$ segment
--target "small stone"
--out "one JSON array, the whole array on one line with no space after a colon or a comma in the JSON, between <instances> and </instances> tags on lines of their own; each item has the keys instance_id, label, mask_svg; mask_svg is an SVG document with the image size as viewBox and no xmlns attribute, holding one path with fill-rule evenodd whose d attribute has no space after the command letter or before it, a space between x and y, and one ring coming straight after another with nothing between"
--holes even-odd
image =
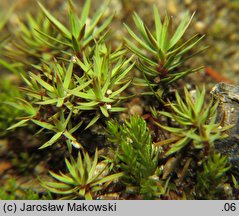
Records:
<instances>
[{"instance_id":1,"label":"small stone","mask_svg":"<svg viewBox=\"0 0 239 216\"><path fill-rule=\"evenodd\" d=\"M128 144L132 144L133 142L131 138L127 137L126 140Z\"/></svg>"},{"instance_id":2,"label":"small stone","mask_svg":"<svg viewBox=\"0 0 239 216\"><path fill-rule=\"evenodd\" d=\"M134 104L136 105L132 105L129 110L129 113L132 115L137 115L135 114L139 115L142 115L143 113L143 109L140 105Z\"/></svg>"},{"instance_id":3,"label":"small stone","mask_svg":"<svg viewBox=\"0 0 239 216\"><path fill-rule=\"evenodd\" d=\"M112 108L111 104L106 104L106 109L109 110Z\"/></svg>"},{"instance_id":4,"label":"small stone","mask_svg":"<svg viewBox=\"0 0 239 216\"><path fill-rule=\"evenodd\" d=\"M167 8L170 14L175 15L179 14L178 13L178 8L176 3L174 2L176 1L172 1L172 0L168 2Z\"/></svg>"},{"instance_id":5,"label":"small stone","mask_svg":"<svg viewBox=\"0 0 239 216\"><path fill-rule=\"evenodd\" d=\"M119 116L119 118L120 122L124 122L128 119L128 115L125 113L121 113Z\"/></svg>"},{"instance_id":6,"label":"small stone","mask_svg":"<svg viewBox=\"0 0 239 216\"><path fill-rule=\"evenodd\" d=\"M229 125L234 126L224 132L229 136L225 138L217 140L215 143L215 149L223 155L227 156L230 163L232 167L231 170L233 174L238 175L239 173L239 116L239 86L235 85L231 85L224 83L220 83L212 88L211 94L220 101L220 103L217 109L218 110L217 117L217 122L221 122L222 126L224 127Z\"/></svg>"},{"instance_id":7,"label":"small stone","mask_svg":"<svg viewBox=\"0 0 239 216\"><path fill-rule=\"evenodd\" d=\"M230 184L226 183L223 185L223 187L224 191L227 196L227 199L231 199L231 200L236 198L233 198L233 190Z\"/></svg>"},{"instance_id":8,"label":"small stone","mask_svg":"<svg viewBox=\"0 0 239 216\"><path fill-rule=\"evenodd\" d=\"M76 56L72 56L71 59L71 61L75 63L77 61L77 57Z\"/></svg>"},{"instance_id":9,"label":"small stone","mask_svg":"<svg viewBox=\"0 0 239 216\"><path fill-rule=\"evenodd\" d=\"M197 21L194 25L195 30L199 33L202 34L204 34L205 33L206 25L205 23L201 21Z\"/></svg>"},{"instance_id":10,"label":"small stone","mask_svg":"<svg viewBox=\"0 0 239 216\"><path fill-rule=\"evenodd\" d=\"M192 0L184 0L184 4L186 5L190 5L192 2Z\"/></svg>"},{"instance_id":11,"label":"small stone","mask_svg":"<svg viewBox=\"0 0 239 216\"><path fill-rule=\"evenodd\" d=\"M111 95L112 94L112 90L108 89L106 93L107 95Z\"/></svg>"}]
</instances>

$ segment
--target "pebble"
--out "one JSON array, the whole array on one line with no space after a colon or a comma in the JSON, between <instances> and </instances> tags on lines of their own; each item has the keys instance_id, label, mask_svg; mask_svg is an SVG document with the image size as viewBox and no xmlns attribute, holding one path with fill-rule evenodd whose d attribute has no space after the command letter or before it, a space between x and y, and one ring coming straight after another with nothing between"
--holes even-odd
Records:
<instances>
[{"instance_id":1,"label":"pebble","mask_svg":"<svg viewBox=\"0 0 239 216\"><path fill-rule=\"evenodd\" d=\"M197 21L194 25L195 30L199 33L202 34L204 34L205 33L206 25L205 23L201 21Z\"/></svg>"},{"instance_id":2,"label":"pebble","mask_svg":"<svg viewBox=\"0 0 239 216\"><path fill-rule=\"evenodd\" d=\"M174 2L176 1L172 1L172 0L168 2L167 9L169 13L169 14L173 15L177 15L178 13L178 8L176 3Z\"/></svg>"},{"instance_id":3,"label":"pebble","mask_svg":"<svg viewBox=\"0 0 239 216\"><path fill-rule=\"evenodd\" d=\"M192 2L192 0L184 0L184 4L186 5L190 5Z\"/></svg>"},{"instance_id":4,"label":"pebble","mask_svg":"<svg viewBox=\"0 0 239 216\"><path fill-rule=\"evenodd\" d=\"M140 105L134 104L136 105L132 105L129 110L129 113L132 115L142 115L143 113L143 109Z\"/></svg>"},{"instance_id":5,"label":"pebble","mask_svg":"<svg viewBox=\"0 0 239 216\"><path fill-rule=\"evenodd\" d=\"M224 127L229 125L234 126L224 132L228 135L228 137L216 141L215 146L216 150L222 154L227 156L230 164L231 164L231 172L237 176L239 173L239 146L238 148L239 140L239 135L238 137L239 131L239 86L235 85L231 85L223 83L219 83L212 89L211 93L213 97L220 100L220 103L218 109L217 118L217 122L220 122Z\"/></svg>"}]
</instances>

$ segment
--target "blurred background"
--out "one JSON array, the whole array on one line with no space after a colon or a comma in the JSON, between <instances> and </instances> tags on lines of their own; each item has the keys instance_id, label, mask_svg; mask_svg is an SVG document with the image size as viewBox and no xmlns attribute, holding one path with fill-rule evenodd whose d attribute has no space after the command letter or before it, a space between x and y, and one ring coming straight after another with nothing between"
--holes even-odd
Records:
<instances>
[{"instance_id":1,"label":"blurred background","mask_svg":"<svg viewBox=\"0 0 239 216\"><path fill-rule=\"evenodd\" d=\"M115 18L111 27L113 34L112 36L120 41L123 36L127 34L125 29L122 24L124 22L131 26L133 12L136 11L150 27L153 23L152 8L153 4L157 5L162 17L166 12L174 17L174 22L180 21L180 19L185 11L190 11L191 15L195 10L196 13L192 23L186 32L189 36L196 32L200 34L207 34L202 44L204 45L208 45L209 47L203 54L194 58L193 61L187 63L192 67L204 65L206 69L202 72L195 75L191 76L192 81L198 83L205 82L212 86L217 82L224 81L234 83L239 83L239 27L238 23L239 17L239 0L110 0L107 13L110 14L115 12ZM39 8L35 0L7 0L5 1L0 1L0 12L3 13L10 9L15 4L14 14L10 18L12 26L8 26L9 29L17 23L18 16L24 19L24 14L29 13L36 14ZM54 0L50 1L44 0L40 0L54 15L61 14L60 17L64 23L65 18L62 15L66 14L67 8L67 0ZM92 8L97 8L102 5L102 1L98 0L92 0ZM84 0L73 1L79 6L79 11Z\"/></svg>"}]
</instances>

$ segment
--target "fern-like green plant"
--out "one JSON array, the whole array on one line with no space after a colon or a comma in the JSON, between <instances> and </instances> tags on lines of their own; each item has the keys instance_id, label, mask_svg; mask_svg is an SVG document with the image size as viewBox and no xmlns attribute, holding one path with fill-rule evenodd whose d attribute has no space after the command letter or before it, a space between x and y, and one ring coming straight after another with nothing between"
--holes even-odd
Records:
<instances>
[{"instance_id":1,"label":"fern-like green plant","mask_svg":"<svg viewBox=\"0 0 239 216\"><path fill-rule=\"evenodd\" d=\"M161 128L172 133L173 137L163 141L159 142L158 145L170 144L169 150L165 154L167 156L180 151L189 145L193 149L203 149L205 152L205 154L209 154L214 148L214 142L227 136L222 132L227 129L226 127L222 128L219 123L216 123L216 119L218 103L211 100L210 104L206 106L205 99L205 87L201 92L197 87L196 91L195 100L193 98L190 94L186 88L184 88L185 101L181 98L178 92L175 93L176 98L176 102L168 102L168 107L170 108L170 112L160 111L159 114L163 115L176 122L178 126L172 127L168 126L155 122Z\"/></svg>"},{"instance_id":2,"label":"fern-like green plant","mask_svg":"<svg viewBox=\"0 0 239 216\"><path fill-rule=\"evenodd\" d=\"M157 175L160 150L159 148L154 147L149 129L148 129L145 121L141 117L137 116L132 116L129 121L127 121L121 127L117 122L113 121L109 121L107 124L107 128L109 135L109 140L118 146L116 158L118 166L125 174L122 179L128 187L129 190L132 190L136 193L143 195L145 199L150 198L158 197L165 192L164 183L160 181ZM154 175L157 178L153 178Z\"/></svg>"},{"instance_id":3,"label":"fern-like green plant","mask_svg":"<svg viewBox=\"0 0 239 216\"><path fill-rule=\"evenodd\" d=\"M227 157L219 155L221 154L219 153L214 153L202 162L203 166L203 167L202 171L197 173L197 179L196 181L197 183L195 187L194 193L196 198L199 199L209 199L209 200L217 198L223 195L223 184L227 181L227 177L226 173L230 168Z\"/></svg>"},{"instance_id":4,"label":"fern-like green plant","mask_svg":"<svg viewBox=\"0 0 239 216\"><path fill-rule=\"evenodd\" d=\"M133 17L138 33L136 33L126 25L125 25L130 35L136 42L134 43L130 40L126 38L127 47L138 56L138 60L136 67L143 73L145 80L134 80L141 85L148 85L154 91L158 91L159 97L168 85L185 76L200 69L201 68L189 69L184 70L182 66L184 62L195 55L196 53L185 55L190 51L205 37L196 35L183 42L182 38L193 18L194 14L190 17L188 13L185 13L185 15L173 34L170 33L172 19L167 14L162 23L160 17L158 10L155 5L154 10L154 16L155 28L153 32L146 26L141 18L135 12Z\"/></svg>"},{"instance_id":5,"label":"fern-like green plant","mask_svg":"<svg viewBox=\"0 0 239 216\"><path fill-rule=\"evenodd\" d=\"M53 193L62 195L60 199L94 199L99 191L106 189L108 185L118 178L122 177L123 173L117 173L109 175L105 174L108 169L108 165L109 164L105 163L102 169L102 164L98 163L98 153L97 149L93 160L92 162L87 152L82 151L82 156L80 151L76 161L71 155L70 160L64 159L69 173L64 174L61 172L57 174L50 171L51 176L57 180L57 182L42 182L42 185L48 190Z\"/></svg>"}]
</instances>

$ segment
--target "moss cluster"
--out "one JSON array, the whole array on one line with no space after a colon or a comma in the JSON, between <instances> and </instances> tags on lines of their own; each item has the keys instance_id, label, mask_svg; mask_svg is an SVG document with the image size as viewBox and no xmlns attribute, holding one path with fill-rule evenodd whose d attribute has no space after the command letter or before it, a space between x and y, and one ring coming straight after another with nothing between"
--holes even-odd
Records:
<instances>
[{"instance_id":1,"label":"moss cluster","mask_svg":"<svg viewBox=\"0 0 239 216\"><path fill-rule=\"evenodd\" d=\"M41 143L35 151L40 151L47 148L59 148L65 157L65 170L59 172L57 168L49 172L53 178L53 182L45 181L39 177L41 183L44 188L54 194L56 199L106 199L117 193L117 197L123 199L221 199L221 189L228 179L224 177L229 170L226 158L215 152L214 142L225 137L224 130L216 120L217 103L205 104L205 88L201 92L198 87L194 96L185 88L184 95L180 95L179 91L172 95L168 91L180 79L201 68L185 69L183 63L203 50L194 52L194 48L201 42L204 36L195 35L186 40L182 38L194 17L186 13L174 32L171 31L172 20L167 14L162 22L158 10L154 7L155 28L150 30L136 12L133 17L136 27L136 31L125 25L126 30L133 40L125 39L120 47L114 47L109 32L113 16L104 17L107 4L90 16L91 0L86 0L80 15L76 11L73 1L68 0L68 18L66 23L61 22L39 2L40 12L36 18L30 15L20 22L18 32L11 32L11 37L8 41L2 40L0 63L5 69L19 75L22 81L19 88L21 93L11 87L11 93L5 91L0 95L14 110L3 108L0 130L14 133L13 129L35 125L36 133L43 135L48 140ZM147 114L143 116L127 116L127 101L137 96L147 98L147 101L156 101ZM103 136L102 143L92 143L92 136ZM130 88L141 88L143 93L131 93ZM129 120L122 121L120 117L123 112ZM140 71L139 77L134 77L132 72ZM208 194L208 190L213 187L215 190ZM90 139L84 139L86 131ZM51 157L58 158L57 151ZM20 121L14 122L17 116ZM158 134L165 134L164 138Z\"/></svg>"}]
</instances>

